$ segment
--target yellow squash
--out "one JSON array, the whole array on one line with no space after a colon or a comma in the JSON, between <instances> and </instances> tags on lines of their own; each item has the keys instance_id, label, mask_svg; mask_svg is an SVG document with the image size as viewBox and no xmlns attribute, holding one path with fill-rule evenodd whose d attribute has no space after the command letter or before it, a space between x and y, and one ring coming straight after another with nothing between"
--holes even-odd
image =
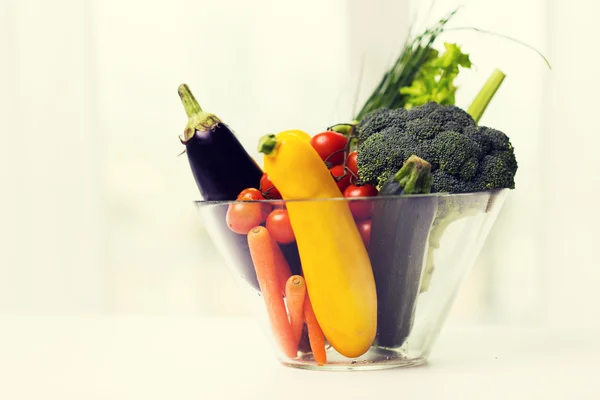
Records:
<instances>
[{"instance_id":1,"label":"yellow squash","mask_svg":"<svg viewBox=\"0 0 600 400\"><path fill-rule=\"evenodd\" d=\"M347 202L343 200L323 201L317 199L338 198L343 197L328 169L310 143L310 136L302 131L285 131L275 135L267 135L261 139L259 150L264 153L264 169L280 192L284 200L297 200L310 199L315 201L291 201L286 204L296 238L307 288L318 322L331 345L342 355L352 358L362 355L369 349L376 335L377 319L377 300L375 283L369 257L353 218Z\"/></svg>"}]
</instances>

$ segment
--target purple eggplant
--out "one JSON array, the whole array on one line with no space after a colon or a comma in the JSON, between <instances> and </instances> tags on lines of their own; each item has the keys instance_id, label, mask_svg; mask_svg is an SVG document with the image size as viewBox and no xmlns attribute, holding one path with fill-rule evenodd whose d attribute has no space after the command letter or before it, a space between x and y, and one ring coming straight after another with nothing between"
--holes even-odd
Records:
<instances>
[{"instance_id":1,"label":"purple eggplant","mask_svg":"<svg viewBox=\"0 0 600 400\"><path fill-rule=\"evenodd\" d=\"M215 115L203 111L186 84L182 84L178 91L189 120L181 140L185 146L189 163L198 188L203 199L208 201L235 200L240 192L247 188L258 188L263 172L257 163L247 152L230 128Z\"/></svg>"},{"instance_id":2,"label":"purple eggplant","mask_svg":"<svg viewBox=\"0 0 600 400\"><path fill-rule=\"evenodd\" d=\"M184 132L184 136L179 138L185 146L187 156L195 181L204 201L230 201L235 200L241 191L248 188L258 188L263 172L257 163L247 152L229 127L213 114L203 111L193 95L187 85L183 84L177 90L189 119ZM258 282L248 247L246 235L237 235L229 229L226 223L226 217L227 207L222 205L212 208L217 215L214 221L220 221L211 229L217 229L221 239L226 241L228 250L232 252L231 256L235 267L242 278L255 289L259 290Z\"/></svg>"},{"instance_id":3,"label":"purple eggplant","mask_svg":"<svg viewBox=\"0 0 600 400\"><path fill-rule=\"evenodd\" d=\"M430 164L413 155L404 164L400 170L383 184L374 205L369 252L376 284L378 300L378 326L377 341L379 346L391 348L400 347L409 335L413 324L413 320L430 229L437 210L437 200L430 196L409 196L415 194L424 194L430 192L432 182ZM385 197L405 195L402 199Z\"/></svg>"}]
</instances>

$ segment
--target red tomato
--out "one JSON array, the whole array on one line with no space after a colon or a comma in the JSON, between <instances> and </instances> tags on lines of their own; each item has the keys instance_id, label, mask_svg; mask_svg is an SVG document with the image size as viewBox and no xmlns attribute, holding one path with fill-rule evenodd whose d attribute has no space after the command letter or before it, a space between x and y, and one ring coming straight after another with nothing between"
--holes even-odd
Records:
<instances>
[{"instance_id":1,"label":"red tomato","mask_svg":"<svg viewBox=\"0 0 600 400\"><path fill-rule=\"evenodd\" d=\"M295 241L295 237L287 210L277 209L270 213L266 220L266 227L273 239L277 242L283 244L288 244Z\"/></svg>"},{"instance_id":2,"label":"red tomato","mask_svg":"<svg viewBox=\"0 0 600 400\"><path fill-rule=\"evenodd\" d=\"M335 180L339 189L343 193L346 188L350 185L350 180L351 176L345 169L343 165L337 165L331 168L330 167L330 172Z\"/></svg>"},{"instance_id":3,"label":"red tomato","mask_svg":"<svg viewBox=\"0 0 600 400\"><path fill-rule=\"evenodd\" d=\"M247 188L242 191L238 196L237 200L241 200L242 201L247 200L254 201L265 200L262 194L258 189L252 188ZM261 208L261 223L265 221L267 217L272 210L274 205L267 203L260 204Z\"/></svg>"},{"instance_id":4,"label":"red tomato","mask_svg":"<svg viewBox=\"0 0 600 400\"><path fill-rule=\"evenodd\" d=\"M356 200L348 203L355 220L361 220L370 217L373 205L371 200ZM348 186L344 191L344 197L348 198L365 197L369 197L376 196L378 192L376 188L369 184L359 186L353 185Z\"/></svg>"},{"instance_id":5,"label":"red tomato","mask_svg":"<svg viewBox=\"0 0 600 400\"><path fill-rule=\"evenodd\" d=\"M266 173L261 177L260 184L260 189L266 198L271 199L281 199L282 197L280 193L274 185L269 177Z\"/></svg>"},{"instance_id":6,"label":"red tomato","mask_svg":"<svg viewBox=\"0 0 600 400\"><path fill-rule=\"evenodd\" d=\"M237 200L263 200L265 199L262 194L258 189L252 188L247 188L240 192L237 198Z\"/></svg>"},{"instance_id":7,"label":"red tomato","mask_svg":"<svg viewBox=\"0 0 600 400\"><path fill-rule=\"evenodd\" d=\"M340 133L332 131L326 131L317 134L311 138L310 143L320 156L322 160L327 162L331 165L343 164L344 159L344 154L343 150L345 149L347 142L347 137Z\"/></svg>"},{"instance_id":8,"label":"red tomato","mask_svg":"<svg viewBox=\"0 0 600 400\"><path fill-rule=\"evenodd\" d=\"M226 221L229 229L236 233L245 235L253 228L260 225L262 221L264 211L259 203L237 202L229 205L226 217Z\"/></svg>"},{"instance_id":9,"label":"red tomato","mask_svg":"<svg viewBox=\"0 0 600 400\"><path fill-rule=\"evenodd\" d=\"M371 224L371 219L366 219L357 223L357 226L362 238L364 243L366 247L368 247L370 242L371 227L372 223Z\"/></svg>"},{"instance_id":10,"label":"red tomato","mask_svg":"<svg viewBox=\"0 0 600 400\"><path fill-rule=\"evenodd\" d=\"M354 151L348 155L346 162L346 166L357 178L358 176L357 155L357 151Z\"/></svg>"}]
</instances>

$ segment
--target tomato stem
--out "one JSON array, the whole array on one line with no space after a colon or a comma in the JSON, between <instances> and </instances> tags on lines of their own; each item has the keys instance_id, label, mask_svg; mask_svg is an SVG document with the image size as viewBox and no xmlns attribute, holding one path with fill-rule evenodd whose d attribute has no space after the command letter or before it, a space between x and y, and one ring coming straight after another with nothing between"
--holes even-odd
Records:
<instances>
[{"instance_id":1,"label":"tomato stem","mask_svg":"<svg viewBox=\"0 0 600 400\"><path fill-rule=\"evenodd\" d=\"M328 161L336 155L340 153L344 153L344 158L345 156L345 148L342 149L338 150L337 150L332 153L328 156L324 160L328 168L335 166L332 162Z\"/></svg>"},{"instance_id":2,"label":"tomato stem","mask_svg":"<svg viewBox=\"0 0 600 400\"><path fill-rule=\"evenodd\" d=\"M269 192L270 192L274 191L275 187L273 186L272 186L266 190L267 191L262 192L263 197L271 199L276 199L276 197L273 197L269 196Z\"/></svg>"},{"instance_id":3,"label":"tomato stem","mask_svg":"<svg viewBox=\"0 0 600 400\"><path fill-rule=\"evenodd\" d=\"M349 172L351 179L351 183L360 183L360 177L352 172L347 165L348 156L351 153L353 142L358 139L356 135L356 125L359 121L354 121L351 123L339 123L326 128L326 130L341 133L347 137L347 142L343 149L333 152L324 160L328 168L332 168L333 166L329 161L333 156L342 152L344 153L343 162L344 174L339 176L334 176L336 182L338 182L345 178ZM353 178L354 182L352 182Z\"/></svg>"}]
</instances>

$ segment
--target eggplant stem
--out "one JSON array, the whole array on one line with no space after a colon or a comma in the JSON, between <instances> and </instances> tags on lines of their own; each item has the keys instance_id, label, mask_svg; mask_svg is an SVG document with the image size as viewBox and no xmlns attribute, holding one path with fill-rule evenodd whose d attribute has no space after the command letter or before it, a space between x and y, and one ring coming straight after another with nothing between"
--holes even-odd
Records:
<instances>
[{"instance_id":1,"label":"eggplant stem","mask_svg":"<svg viewBox=\"0 0 600 400\"><path fill-rule=\"evenodd\" d=\"M186 112L187 116L190 118L202 112L202 109L189 88L187 84L181 84L178 89L178 93L180 97Z\"/></svg>"},{"instance_id":2,"label":"eggplant stem","mask_svg":"<svg viewBox=\"0 0 600 400\"><path fill-rule=\"evenodd\" d=\"M190 140L191 140L197 130L208 131L206 130L213 129L221 120L213 114L205 112L202 109L192 93L187 84L181 84L178 88L178 93L185 110L188 117L188 122L184 130L184 136L181 140L184 145Z\"/></svg>"}]
</instances>

